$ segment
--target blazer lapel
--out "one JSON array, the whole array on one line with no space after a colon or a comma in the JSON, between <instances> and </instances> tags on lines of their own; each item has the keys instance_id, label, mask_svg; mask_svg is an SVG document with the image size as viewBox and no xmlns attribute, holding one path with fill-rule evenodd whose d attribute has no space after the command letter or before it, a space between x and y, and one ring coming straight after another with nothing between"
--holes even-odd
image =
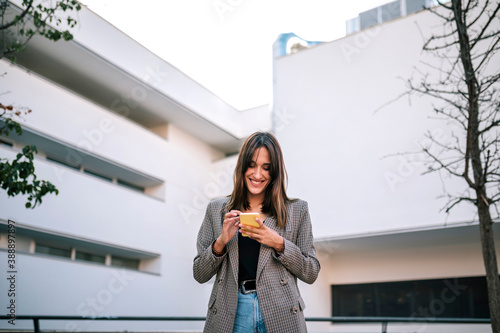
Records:
<instances>
[{"instance_id":1,"label":"blazer lapel","mask_svg":"<svg viewBox=\"0 0 500 333\"><path fill-rule=\"evenodd\" d=\"M274 250L273 248L261 244L260 249L257 269L256 276L257 282L261 274L268 261L271 257ZM264 222L266 226L272 229L282 236L282 230L278 228L276 218L272 216L267 216Z\"/></svg>"}]
</instances>

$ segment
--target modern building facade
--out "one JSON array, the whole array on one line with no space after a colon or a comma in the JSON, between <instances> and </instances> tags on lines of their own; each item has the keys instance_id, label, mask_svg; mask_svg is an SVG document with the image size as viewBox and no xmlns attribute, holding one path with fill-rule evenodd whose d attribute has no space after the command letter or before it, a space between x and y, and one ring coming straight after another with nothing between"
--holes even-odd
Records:
<instances>
[{"instance_id":1,"label":"modern building facade","mask_svg":"<svg viewBox=\"0 0 500 333\"><path fill-rule=\"evenodd\" d=\"M490 332L489 325L419 325L411 321L412 317L437 318L475 318L488 316L483 263L477 219L474 205L459 205L446 214L442 209L448 201L447 194L460 193L466 188L465 181L437 173L422 175L426 170L423 154L415 154L426 147L437 152L438 148L428 137L429 133L445 142L452 140L459 131L449 122L436 119L433 106L440 102L417 95L400 97L408 90L407 79L419 80L420 74L439 75L435 69L448 65L443 60L422 51L423 44L430 36L444 32L442 21L429 11L418 11L356 32L336 41L325 43L276 59L274 63L275 82L274 101L275 111L288 114L288 122L275 128L287 158L290 194L309 200L317 246L322 265L319 281L311 286L303 285L308 314L319 316L383 316L408 318L406 323L389 325L388 332ZM361 325L316 325L310 322L310 326L322 331L351 332L379 331L381 326ZM498 247L498 224L495 224L496 242Z\"/></svg>"},{"instance_id":2,"label":"modern building facade","mask_svg":"<svg viewBox=\"0 0 500 333\"><path fill-rule=\"evenodd\" d=\"M441 212L443 187L439 175L421 176L422 160L397 153L415 151L425 140L426 130L443 136L450 135L447 125L429 118L432 101L422 98L396 99L406 89L400 78L411 76L415 64L433 60L421 52L423 40L439 23L431 13L419 12L362 30L336 41L325 43L274 59L275 91L272 111L266 106L240 112L235 109L84 7L79 14L79 27L72 42L55 43L35 38L15 65L1 60L2 87L9 87L4 102L33 109L23 122L24 135L1 137L0 158L13 158L25 144L36 144L39 152L36 162L37 176L55 183L61 194L44 198L41 206L33 210L24 208L25 197L10 198L0 191L0 258L3 268L8 258L8 223L16 226L16 315L129 316L204 316L213 281L201 286L191 277L196 235L210 199L231 193L232 173L241 141L255 130L273 130L283 146L289 177L289 194L309 201L321 271L314 285L301 285L306 317L363 316L476 317L484 313L483 266L474 207L460 206L448 215ZM202 322L134 322L42 321L42 329L73 331L201 331ZM469 325L417 324L409 321L388 327L392 332L472 332ZM337 324L308 322L311 332L380 332L380 324ZM465 187L459 180L444 179L448 190L453 191ZM15 329L32 329L30 321L16 321ZM10 299L5 292L0 293L0 305L5 309ZM473 325L473 332L490 332L488 325ZM0 329L13 330L9 322L1 321ZM8 288L8 280L2 279L1 290Z\"/></svg>"}]
</instances>

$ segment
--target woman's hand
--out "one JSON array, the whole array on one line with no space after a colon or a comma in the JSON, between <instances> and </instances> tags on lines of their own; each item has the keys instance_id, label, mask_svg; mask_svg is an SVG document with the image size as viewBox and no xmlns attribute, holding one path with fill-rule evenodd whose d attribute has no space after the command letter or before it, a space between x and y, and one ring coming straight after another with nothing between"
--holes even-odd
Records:
<instances>
[{"instance_id":1,"label":"woman's hand","mask_svg":"<svg viewBox=\"0 0 500 333\"><path fill-rule=\"evenodd\" d=\"M222 232L220 236L217 239L214 245L214 250L218 252L222 252L227 244L234 236L238 230L239 220L239 216L241 212L237 210L233 210L226 214L225 214L223 223Z\"/></svg>"},{"instance_id":2,"label":"woman's hand","mask_svg":"<svg viewBox=\"0 0 500 333\"><path fill-rule=\"evenodd\" d=\"M261 226L258 228L243 224L239 224L240 229L240 233L245 233L249 237L257 241L262 244L266 245L274 249L279 252L284 248L284 238L272 229L264 225L262 221L258 217L254 220Z\"/></svg>"}]
</instances>

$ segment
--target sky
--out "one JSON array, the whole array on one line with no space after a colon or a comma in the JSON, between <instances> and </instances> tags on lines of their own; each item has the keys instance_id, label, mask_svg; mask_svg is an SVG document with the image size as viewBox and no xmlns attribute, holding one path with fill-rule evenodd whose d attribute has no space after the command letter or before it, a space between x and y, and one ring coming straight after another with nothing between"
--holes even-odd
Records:
<instances>
[{"instance_id":1,"label":"sky","mask_svg":"<svg viewBox=\"0 0 500 333\"><path fill-rule=\"evenodd\" d=\"M242 110L272 103L272 45L280 34L291 32L306 40L327 42L345 37L345 22L362 12L388 2L388 0L354 0L346 1L324 0L146 0L139 1L122 0L82 0L83 4L163 59L180 70L237 109Z\"/></svg>"}]
</instances>

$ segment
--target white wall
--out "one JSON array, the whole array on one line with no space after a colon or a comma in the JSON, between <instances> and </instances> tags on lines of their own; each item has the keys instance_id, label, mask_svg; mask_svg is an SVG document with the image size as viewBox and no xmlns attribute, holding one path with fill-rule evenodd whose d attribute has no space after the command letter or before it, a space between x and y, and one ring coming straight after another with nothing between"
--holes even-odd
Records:
<instances>
[{"instance_id":1,"label":"white wall","mask_svg":"<svg viewBox=\"0 0 500 333\"><path fill-rule=\"evenodd\" d=\"M404 18L287 56L275 59L275 112L286 115L277 130L277 135L283 146L290 179L289 193L309 201L316 237L335 236L423 226L468 221L474 218L473 207L466 204L458 207L448 216L440 211L446 201L436 198L444 193L438 173L422 177L423 166L418 156L389 156L394 154L419 151L419 143L429 143L424 134L428 131L433 131L445 139L451 139L449 125L444 122L431 119L432 107L430 100L413 96L409 105L408 98L395 99L407 89L402 78L409 78L420 61L436 62L421 52L423 36L430 36L430 26L438 30L442 27L430 13L424 12ZM458 187L465 188L465 180L446 181L451 193Z\"/></svg>"}]
</instances>

